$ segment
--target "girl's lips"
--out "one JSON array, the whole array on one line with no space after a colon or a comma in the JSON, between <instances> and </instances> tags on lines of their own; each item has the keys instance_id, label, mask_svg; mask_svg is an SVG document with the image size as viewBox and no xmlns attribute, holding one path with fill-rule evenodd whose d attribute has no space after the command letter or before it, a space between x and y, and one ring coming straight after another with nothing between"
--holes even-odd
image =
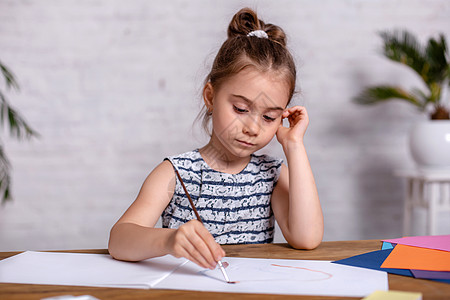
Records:
<instances>
[{"instance_id":1,"label":"girl's lips","mask_svg":"<svg viewBox=\"0 0 450 300\"><path fill-rule=\"evenodd\" d=\"M255 144L247 142L241 140L237 140L240 144L246 147L253 147Z\"/></svg>"}]
</instances>

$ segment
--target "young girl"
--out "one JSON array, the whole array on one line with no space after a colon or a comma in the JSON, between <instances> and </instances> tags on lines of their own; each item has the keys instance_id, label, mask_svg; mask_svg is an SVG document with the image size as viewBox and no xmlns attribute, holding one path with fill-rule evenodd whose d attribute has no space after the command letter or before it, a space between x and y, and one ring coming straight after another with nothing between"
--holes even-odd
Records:
<instances>
[{"instance_id":1,"label":"young girl","mask_svg":"<svg viewBox=\"0 0 450 300\"><path fill-rule=\"evenodd\" d=\"M204 125L211 123L210 140L208 144L199 149L167 158L152 171L145 181L135 201L111 229L109 251L113 257L120 260L137 261L167 254L188 259L203 267L212 269L226 255L219 244L269 243L273 241L275 217L286 240L292 247L300 249L313 249L320 244L323 234L323 216L314 179L304 146L303 139L309 121L306 109L300 106L287 108L295 90L296 72L292 57L286 47L286 35L280 27L262 22L251 9L246 8L239 11L233 18L228 28L228 37L217 54L203 90L204 107L203 114ZM265 155L255 155L254 152L266 146L275 135L283 148L289 168L279 160ZM179 180L175 174L177 169L202 219L203 224L197 221ZM161 215L163 228L154 227ZM281 121L287 117L290 127L284 127Z\"/></svg>"}]
</instances>

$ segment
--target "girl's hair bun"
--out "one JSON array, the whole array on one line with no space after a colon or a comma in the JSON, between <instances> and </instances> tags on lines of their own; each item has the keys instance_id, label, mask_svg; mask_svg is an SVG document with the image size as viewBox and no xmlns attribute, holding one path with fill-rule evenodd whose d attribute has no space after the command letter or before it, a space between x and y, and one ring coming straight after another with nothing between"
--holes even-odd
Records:
<instances>
[{"instance_id":1,"label":"girl's hair bun","mask_svg":"<svg viewBox=\"0 0 450 300\"><path fill-rule=\"evenodd\" d=\"M257 30L262 30L266 32L270 40L274 41L282 45L282 46L286 46L286 36L283 30L278 26L271 24L265 24L262 20L258 19L257 15L252 9L248 8L243 8L238 12L234 15L229 25L227 34L229 39L239 36L247 36L251 32Z\"/></svg>"}]
</instances>

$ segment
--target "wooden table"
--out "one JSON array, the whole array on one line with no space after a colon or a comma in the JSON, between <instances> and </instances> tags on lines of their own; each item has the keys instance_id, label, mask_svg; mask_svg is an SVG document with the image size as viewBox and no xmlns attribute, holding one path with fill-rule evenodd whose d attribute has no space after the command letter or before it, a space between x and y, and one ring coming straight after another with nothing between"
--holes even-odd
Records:
<instances>
[{"instance_id":1,"label":"wooden table","mask_svg":"<svg viewBox=\"0 0 450 300\"><path fill-rule=\"evenodd\" d=\"M0 300L15 299L21 300L38 299L48 297L66 295L91 295L101 300L132 299L226 299L232 298L237 299L343 299L339 297L271 295L227 293L199 292L176 290L152 290L109 288L66 286L40 285L12 284L0 283ZM228 256L234 257L289 259L324 260L337 260L380 249L382 243L378 240L364 240L360 241L347 241L323 242L317 249L308 251L293 249L286 244L237 245L227 245L223 246ZM420 292L423 294L423 299L450 299L450 284L412 278L404 276L389 274L389 290ZM106 254L108 250L75 250L63 252ZM0 259L7 258L20 252L0 252Z\"/></svg>"}]
</instances>

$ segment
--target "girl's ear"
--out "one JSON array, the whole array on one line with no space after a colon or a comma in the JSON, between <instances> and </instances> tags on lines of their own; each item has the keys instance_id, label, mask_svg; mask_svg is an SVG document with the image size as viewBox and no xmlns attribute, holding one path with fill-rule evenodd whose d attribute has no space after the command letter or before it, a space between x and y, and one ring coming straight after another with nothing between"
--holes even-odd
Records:
<instances>
[{"instance_id":1,"label":"girl's ear","mask_svg":"<svg viewBox=\"0 0 450 300\"><path fill-rule=\"evenodd\" d=\"M203 99L206 107L209 112L212 112L214 95L214 91L213 87L209 81L205 86L203 90Z\"/></svg>"}]
</instances>

